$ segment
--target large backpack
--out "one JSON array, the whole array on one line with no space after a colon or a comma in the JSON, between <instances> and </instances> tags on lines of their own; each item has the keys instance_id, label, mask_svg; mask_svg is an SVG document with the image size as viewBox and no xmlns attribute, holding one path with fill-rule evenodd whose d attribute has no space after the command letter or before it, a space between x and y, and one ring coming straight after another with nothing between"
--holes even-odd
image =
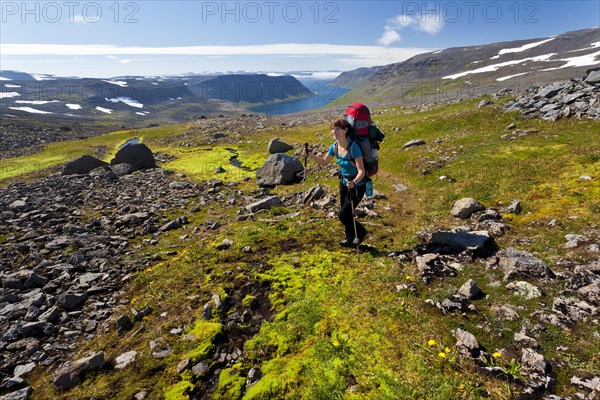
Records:
<instances>
[{"instance_id":1,"label":"large backpack","mask_svg":"<svg viewBox=\"0 0 600 400\"><path fill-rule=\"evenodd\" d=\"M378 171L378 151L380 148L379 143L383 141L385 136L371 120L371 113L367 106L361 103L355 102L347 107L345 117L354 129L355 137L353 140L357 142L361 149L367 177L375 175ZM352 154L349 155L354 158ZM350 149L353 147L350 145Z\"/></svg>"}]
</instances>

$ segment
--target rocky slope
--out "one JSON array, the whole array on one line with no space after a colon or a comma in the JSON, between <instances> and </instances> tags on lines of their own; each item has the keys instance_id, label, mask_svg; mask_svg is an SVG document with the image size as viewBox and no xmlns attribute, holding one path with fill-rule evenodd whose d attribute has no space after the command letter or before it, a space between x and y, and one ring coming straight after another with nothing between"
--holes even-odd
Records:
<instances>
[{"instance_id":1,"label":"rocky slope","mask_svg":"<svg viewBox=\"0 0 600 400\"><path fill-rule=\"evenodd\" d=\"M66 388L77 385L90 371L106 374L115 369L135 368L137 352L132 349L112 359L100 351L81 360L77 355L78 341L88 341L110 332L136 332L142 328L141 320L158 312L149 307L136 307L124 295L124 289L138 273L160 261L153 248L169 241L168 237L210 236L224 221L197 220L198 211L204 208L235 210L236 217L224 222L231 225L252 218L261 219L260 211L275 205L289 212L273 224L300 216L304 204L321 219L335 220L336 196L318 186L306 191L290 189L287 196L272 196L267 189L242 191L237 183L226 185L221 181L195 182L158 168L132 174L115 167L111 170L102 168L85 175L56 175L31 183L14 183L0 190L0 274L3 282L0 291L0 392L23 400L32 395L27 376L42 369L54 375L54 386ZM450 210L457 224L419 233L421 243L412 249L389 253L391 262L417 270L419 283L393 280L396 292L419 300L442 316L453 316L461 327L453 332L456 350L482 376L512 384L521 398L563 399L554 395L558 378L555 372L568 365L567 350L559 338L549 348L543 345L551 328L568 337L583 326L597 327L600 311L600 269L597 258L600 235L597 227L566 233L563 246L583 253L585 262L564 261L551 265L535 255L512 246L501 248L497 243L512 227L502 214L518 214L522 206L516 201L505 208L484 207L475 199L461 199ZM243 375L245 391L261 380L261 369L255 366L233 367L244 363L244 342L255 334L263 322L272 319L267 287L247 279L227 303L217 296L204 303L203 319L210 320L210 309L218 315L226 340L217 343L209 358L197 363L185 357L177 367L177 373L191 375L193 398L209 398L217 389L222 373ZM598 107L597 86L571 80L530 90L509 106L533 117L540 116L546 119L595 116ZM340 111L276 118L252 116L198 119L184 134L164 142L196 146L208 143L226 143L240 139L221 132L236 130L242 138L258 131L325 122ZM507 301L498 307L495 293L484 293L478 279L465 279L460 288L446 287L442 293L429 291L432 285L463 274L468 276L478 270L499 278L487 287L514 294L515 304L525 300L537 302L533 312ZM517 361L521 371L513 371L496 361L495 353L480 344L488 338L474 334L462 324L474 320L488 335L508 335L514 340L501 353ZM562 378L575 388L576 398L594 400L600 393L599 371L589 370ZM186 341L181 326L152 339L147 352L157 363L177 351L169 342ZM379 213L397 206L381 195L363 203L357 215L369 222L379 223ZM242 299L249 294L260 299L261 308L242 308ZM234 259L231 240L218 244L218 250ZM308 244L291 242L272 251L289 252ZM311 167L310 174L334 175L334 165L324 171ZM242 251L249 259L264 250L248 249ZM482 311L491 305L494 319L486 319ZM226 272L231 279L240 275L240 269ZM140 390L136 397L142 399L153 394ZM587 109L574 105L578 101L586 103ZM176 256L179 249L175 248L166 257ZM398 184L395 191L407 190ZM123 306L132 311L123 314ZM253 268L270 268L261 264Z\"/></svg>"}]
</instances>

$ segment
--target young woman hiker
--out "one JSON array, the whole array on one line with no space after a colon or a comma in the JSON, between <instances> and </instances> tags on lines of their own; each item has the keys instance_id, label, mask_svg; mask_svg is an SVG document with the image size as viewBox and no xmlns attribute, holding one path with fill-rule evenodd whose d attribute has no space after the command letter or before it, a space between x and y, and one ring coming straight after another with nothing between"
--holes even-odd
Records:
<instances>
[{"instance_id":1,"label":"young woman hiker","mask_svg":"<svg viewBox=\"0 0 600 400\"><path fill-rule=\"evenodd\" d=\"M339 189L341 206L338 217L345 229L345 238L339 242L343 246L353 247L361 243L367 237L367 229L354 218L354 210L365 194L366 174L363 161L363 156L359 145L351 140L353 133L353 128L346 119L339 118L332 121L330 127L335 142L331 145L325 157L320 157L312 153L308 153L308 157L320 165L326 165L335 157L341 173ZM348 148L352 142L352 149Z\"/></svg>"}]
</instances>

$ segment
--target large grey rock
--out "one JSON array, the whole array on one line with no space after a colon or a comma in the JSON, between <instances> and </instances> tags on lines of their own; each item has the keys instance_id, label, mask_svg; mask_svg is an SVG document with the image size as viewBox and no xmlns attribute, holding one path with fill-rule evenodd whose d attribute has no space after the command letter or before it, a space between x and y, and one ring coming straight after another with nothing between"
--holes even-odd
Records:
<instances>
[{"instance_id":1,"label":"large grey rock","mask_svg":"<svg viewBox=\"0 0 600 400\"><path fill-rule=\"evenodd\" d=\"M523 369L526 373L533 374L545 375L550 369L550 365L544 357L544 356L538 353L534 349L528 348L524 348L522 351L521 364Z\"/></svg>"},{"instance_id":2,"label":"large grey rock","mask_svg":"<svg viewBox=\"0 0 600 400\"><path fill-rule=\"evenodd\" d=\"M120 149L110 163L111 165L115 165L124 163L129 164L137 170L155 168L156 164L152 151L144 144L133 144L127 145Z\"/></svg>"},{"instance_id":3,"label":"large grey rock","mask_svg":"<svg viewBox=\"0 0 600 400\"><path fill-rule=\"evenodd\" d=\"M127 163L122 163L120 164L116 164L111 166L112 171L119 176L124 176L129 174L135 171L136 168L132 165Z\"/></svg>"},{"instance_id":4,"label":"large grey rock","mask_svg":"<svg viewBox=\"0 0 600 400\"><path fill-rule=\"evenodd\" d=\"M66 292L61 294L57 298L59 304L66 310L73 310L81 307L85 302L87 298L87 293L83 292L84 293Z\"/></svg>"},{"instance_id":5,"label":"large grey rock","mask_svg":"<svg viewBox=\"0 0 600 400\"><path fill-rule=\"evenodd\" d=\"M32 392L32 388L30 387L25 387L27 388L20 389L16 391L6 394L0 398L2 400L28 400Z\"/></svg>"},{"instance_id":6,"label":"large grey rock","mask_svg":"<svg viewBox=\"0 0 600 400\"><path fill-rule=\"evenodd\" d=\"M20 377L27 374L32 371L33 371L36 365L33 361L29 363L23 365L19 365L14 369L13 376L18 377Z\"/></svg>"},{"instance_id":7,"label":"large grey rock","mask_svg":"<svg viewBox=\"0 0 600 400\"><path fill-rule=\"evenodd\" d=\"M134 362L137 356L137 351L130 351L125 353L124 353L119 356L115 358L115 369L123 369L125 368L133 362Z\"/></svg>"},{"instance_id":8,"label":"large grey rock","mask_svg":"<svg viewBox=\"0 0 600 400\"><path fill-rule=\"evenodd\" d=\"M407 148L419 146L426 144L426 143L424 140L420 139L416 139L408 142L403 145L402 148Z\"/></svg>"},{"instance_id":9,"label":"large grey rock","mask_svg":"<svg viewBox=\"0 0 600 400\"><path fill-rule=\"evenodd\" d=\"M480 351L480 346L475 336L469 332L459 328L458 328L453 331L453 333L457 341L456 346L461 354L475 358L479 357Z\"/></svg>"},{"instance_id":10,"label":"large grey rock","mask_svg":"<svg viewBox=\"0 0 600 400\"><path fill-rule=\"evenodd\" d=\"M528 282L524 281L519 281L515 282L511 282L505 287L509 290L514 291L516 295L526 299L532 299L541 297L543 294L541 290L536 286Z\"/></svg>"},{"instance_id":11,"label":"large grey rock","mask_svg":"<svg viewBox=\"0 0 600 400\"><path fill-rule=\"evenodd\" d=\"M591 84L600 84L600 70L592 70L594 71L590 71L585 80L586 83Z\"/></svg>"},{"instance_id":12,"label":"large grey rock","mask_svg":"<svg viewBox=\"0 0 600 400\"><path fill-rule=\"evenodd\" d=\"M479 299L484 295L482 291L477 284L474 279L469 279L462 285L458 292L459 295L461 295L470 300Z\"/></svg>"},{"instance_id":13,"label":"large grey rock","mask_svg":"<svg viewBox=\"0 0 600 400\"><path fill-rule=\"evenodd\" d=\"M541 279L553 278L556 276L549 267L541 260L528 252L509 247L501 250L496 254L498 257L498 265L504 272L504 280L511 280L520 277L525 277Z\"/></svg>"},{"instance_id":14,"label":"large grey rock","mask_svg":"<svg viewBox=\"0 0 600 400\"><path fill-rule=\"evenodd\" d=\"M89 155L85 155L78 158L67 163L64 167L62 173L64 175L83 174L87 174L93 170L100 167L109 165L107 163Z\"/></svg>"},{"instance_id":15,"label":"large grey rock","mask_svg":"<svg viewBox=\"0 0 600 400\"><path fill-rule=\"evenodd\" d=\"M256 174L257 184L261 186L274 186L284 184L290 184L299 182L298 173L304 171L304 168L301 162L297 158L280 153L269 156L262 167L257 170Z\"/></svg>"},{"instance_id":16,"label":"large grey rock","mask_svg":"<svg viewBox=\"0 0 600 400\"><path fill-rule=\"evenodd\" d=\"M40 276L34 272L30 270L21 270L3 277L2 278L2 286L6 289L23 289L40 288L44 286L47 282L46 278Z\"/></svg>"},{"instance_id":17,"label":"large grey rock","mask_svg":"<svg viewBox=\"0 0 600 400\"><path fill-rule=\"evenodd\" d=\"M459 232L440 231L432 234L431 243L437 245L450 247L452 249L458 251L469 250L476 251L483 250L492 245L493 240L487 231Z\"/></svg>"},{"instance_id":18,"label":"large grey rock","mask_svg":"<svg viewBox=\"0 0 600 400\"><path fill-rule=\"evenodd\" d=\"M588 285L583 287L578 290L581 296L591 303L597 306L600 306L600 279Z\"/></svg>"},{"instance_id":19,"label":"large grey rock","mask_svg":"<svg viewBox=\"0 0 600 400\"><path fill-rule=\"evenodd\" d=\"M451 212L453 216L463 219L467 219L475 212L485 210L485 208L477 200L470 198L464 198L455 202Z\"/></svg>"},{"instance_id":20,"label":"large grey rock","mask_svg":"<svg viewBox=\"0 0 600 400\"><path fill-rule=\"evenodd\" d=\"M292 146L278 138L274 138L269 142L268 149L269 153L271 154L284 153L288 151L293 150L293 146Z\"/></svg>"},{"instance_id":21,"label":"large grey rock","mask_svg":"<svg viewBox=\"0 0 600 400\"><path fill-rule=\"evenodd\" d=\"M83 358L71 363L68 363L60 367L54 374L54 385L59 388L64 389L68 389L80 383L84 374L96 370L103 368L105 364L104 356L104 352L99 352L88 357Z\"/></svg>"},{"instance_id":22,"label":"large grey rock","mask_svg":"<svg viewBox=\"0 0 600 400\"><path fill-rule=\"evenodd\" d=\"M275 206L279 206L283 204L282 199L278 196L272 196L259 200L246 206L246 211L253 213L262 210L271 208Z\"/></svg>"},{"instance_id":23,"label":"large grey rock","mask_svg":"<svg viewBox=\"0 0 600 400\"><path fill-rule=\"evenodd\" d=\"M545 86L538 92L534 98L538 99L541 98L551 98L557 94L563 87L560 83L557 83Z\"/></svg>"}]
</instances>

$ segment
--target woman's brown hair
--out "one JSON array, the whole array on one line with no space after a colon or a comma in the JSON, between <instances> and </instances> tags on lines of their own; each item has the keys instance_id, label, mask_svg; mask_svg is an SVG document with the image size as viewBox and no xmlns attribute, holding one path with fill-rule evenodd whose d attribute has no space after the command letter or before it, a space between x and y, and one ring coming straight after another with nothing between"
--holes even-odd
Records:
<instances>
[{"instance_id":1,"label":"woman's brown hair","mask_svg":"<svg viewBox=\"0 0 600 400\"><path fill-rule=\"evenodd\" d=\"M339 118L332 120L330 124L330 128L333 129L337 127L344 129L348 129L348 131L352 131L352 127L350 124L346 119L342 118Z\"/></svg>"}]
</instances>

